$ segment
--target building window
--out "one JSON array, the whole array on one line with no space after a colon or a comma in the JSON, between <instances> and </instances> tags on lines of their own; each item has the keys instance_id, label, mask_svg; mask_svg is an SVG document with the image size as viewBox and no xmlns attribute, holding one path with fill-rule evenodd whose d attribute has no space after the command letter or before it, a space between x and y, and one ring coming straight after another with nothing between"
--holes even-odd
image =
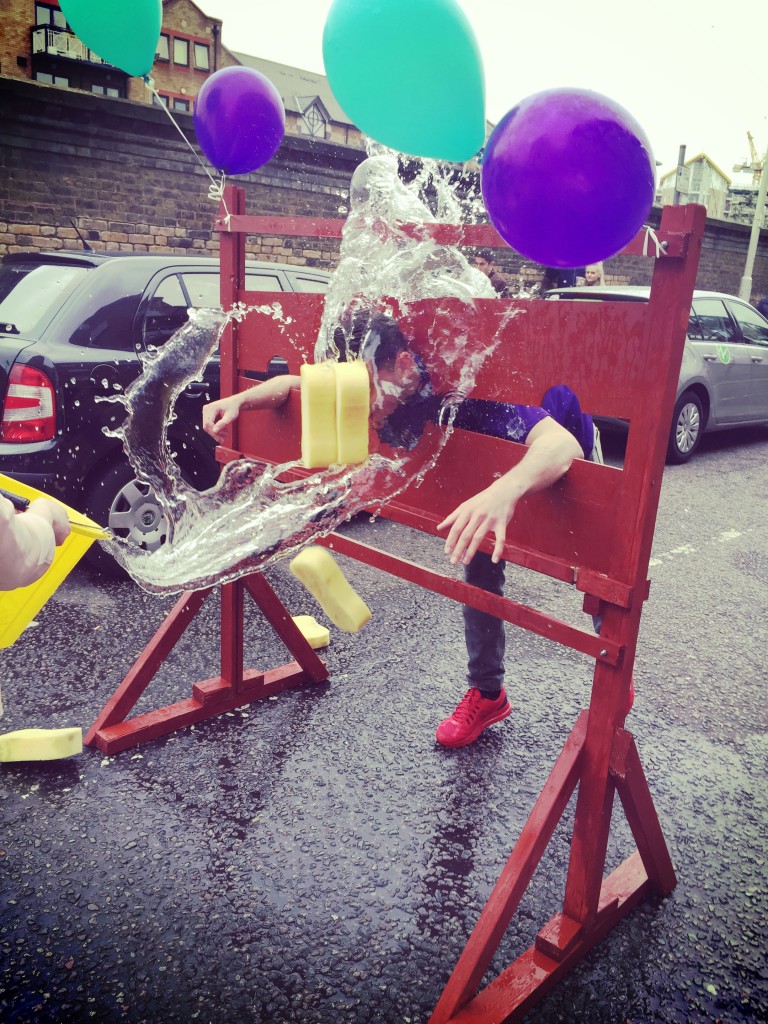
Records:
<instances>
[{"instance_id":1,"label":"building window","mask_svg":"<svg viewBox=\"0 0 768 1024\"><path fill-rule=\"evenodd\" d=\"M35 3L35 24L39 26L51 26L62 29L67 29L66 17L60 9L43 3Z\"/></svg>"},{"instance_id":2,"label":"building window","mask_svg":"<svg viewBox=\"0 0 768 1024\"><path fill-rule=\"evenodd\" d=\"M176 38L173 39L173 59L175 64L180 65L188 66L189 62L189 45L188 40Z\"/></svg>"},{"instance_id":3,"label":"building window","mask_svg":"<svg viewBox=\"0 0 768 1024\"><path fill-rule=\"evenodd\" d=\"M103 95L115 98L119 98L121 94L117 88L94 84L91 84L91 93L98 95Z\"/></svg>"},{"instance_id":4,"label":"building window","mask_svg":"<svg viewBox=\"0 0 768 1024\"><path fill-rule=\"evenodd\" d=\"M165 61L169 61L170 57L169 40L169 36L166 34L161 34L158 41L156 52L156 58Z\"/></svg>"},{"instance_id":5,"label":"building window","mask_svg":"<svg viewBox=\"0 0 768 1024\"><path fill-rule=\"evenodd\" d=\"M206 44L198 43L194 43L194 58L195 68L207 71L210 67L209 46Z\"/></svg>"},{"instance_id":6,"label":"building window","mask_svg":"<svg viewBox=\"0 0 768 1024\"><path fill-rule=\"evenodd\" d=\"M168 107L169 103L169 99L167 95L159 94L153 94L153 104L161 106Z\"/></svg>"},{"instance_id":7,"label":"building window","mask_svg":"<svg viewBox=\"0 0 768 1024\"><path fill-rule=\"evenodd\" d=\"M302 128L303 132L317 138L326 138L326 119L318 104L315 102L302 112Z\"/></svg>"},{"instance_id":8,"label":"building window","mask_svg":"<svg viewBox=\"0 0 768 1024\"><path fill-rule=\"evenodd\" d=\"M186 112L190 112L190 100L178 98L173 98L171 104L173 110L177 111Z\"/></svg>"},{"instance_id":9,"label":"building window","mask_svg":"<svg viewBox=\"0 0 768 1024\"><path fill-rule=\"evenodd\" d=\"M68 88L70 83L67 77L41 72L34 72L34 80L44 83Z\"/></svg>"}]
</instances>

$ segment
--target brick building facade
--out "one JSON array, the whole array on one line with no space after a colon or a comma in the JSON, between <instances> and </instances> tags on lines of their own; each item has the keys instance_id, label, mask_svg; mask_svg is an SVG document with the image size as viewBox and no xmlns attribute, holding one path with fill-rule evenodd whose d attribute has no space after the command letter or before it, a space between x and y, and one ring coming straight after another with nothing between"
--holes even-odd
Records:
<instances>
[{"instance_id":1,"label":"brick building facade","mask_svg":"<svg viewBox=\"0 0 768 1024\"><path fill-rule=\"evenodd\" d=\"M78 231L94 249L216 253L219 239L211 228L217 205L208 198L209 178L197 157L180 136L166 111L150 104L58 87L21 76L0 76L0 253L34 249L78 248ZM299 130L287 136L276 157L260 170L235 180L245 187L248 213L339 218L347 206L350 176L364 156L359 136L340 143L332 133L311 134ZM736 294L743 271L749 236L748 226L709 219L697 286ZM333 268L339 252L336 239L252 238L249 252L262 258ZM539 281L543 271L507 248L498 252L497 264L514 288ZM620 256L605 263L608 283L647 283L648 262ZM762 232L753 274L754 291L768 291L768 232ZM174 110L176 123L196 149L192 115ZM0 58L0 71L8 65L8 41ZM653 209L650 222L657 224L659 210ZM178 6L196 6L188 0L177 0Z\"/></svg>"},{"instance_id":2,"label":"brick building facade","mask_svg":"<svg viewBox=\"0 0 768 1024\"><path fill-rule=\"evenodd\" d=\"M221 68L243 65L256 69L269 78L281 94L286 108L286 134L315 137L364 149L364 138L339 107L324 76L227 50L221 43L222 22L205 14L193 0L163 0L162 26L151 76L153 86L106 63L71 32L58 0L5 0L0 15L0 76L34 81L111 98L122 98L145 104L163 104L175 113L193 113L195 99L206 79ZM119 28L119 16L129 8L116 6L116 32Z\"/></svg>"}]
</instances>

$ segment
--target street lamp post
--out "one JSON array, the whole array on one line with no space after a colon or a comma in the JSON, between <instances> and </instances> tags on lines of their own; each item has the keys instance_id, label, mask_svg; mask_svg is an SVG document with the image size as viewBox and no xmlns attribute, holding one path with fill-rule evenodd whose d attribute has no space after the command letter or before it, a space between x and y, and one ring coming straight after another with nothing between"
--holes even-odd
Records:
<instances>
[{"instance_id":1,"label":"street lamp post","mask_svg":"<svg viewBox=\"0 0 768 1024\"><path fill-rule=\"evenodd\" d=\"M751 297L752 285L752 274L759 236L762 225L768 181L768 148L763 159L760 181L744 271L739 288L739 298L749 302Z\"/></svg>"}]
</instances>

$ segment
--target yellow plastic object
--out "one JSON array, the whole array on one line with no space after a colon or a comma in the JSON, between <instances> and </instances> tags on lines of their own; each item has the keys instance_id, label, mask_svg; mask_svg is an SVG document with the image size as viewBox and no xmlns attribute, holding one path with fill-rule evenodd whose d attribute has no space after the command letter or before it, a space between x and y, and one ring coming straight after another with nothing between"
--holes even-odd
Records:
<instances>
[{"instance_id":1,"label":"yellow plastic object","mask_svg":"<svg viewBox=\"0 0 768 1024\"><path fill-rule=\"evenodd\" d=\"M301 403L302 421L301 454L304 466L308 468L325 468L337 462L336 408L336 385L333 367L329 362L313 365L304 363L300 368L301 386Z\"/></svg>"},{"instance_id":2,"label":"yellow plastic object","mask_svg":"<svg viewBox=\"0 0 768 1024\"><path fill-rule=\"evenodd\" d=\"M94 541L109 536L106 531L82 514L58 502L66 509L71 527L71 534L64 543L57 548L53 563L38 581L28 586L9 591L0 591L0 649L8 647L14 643L24 629L58 588L69 573L88 550ZM42 492L0 473L0 487L29 500L47 496Z\"/></svg>"},{"instance_id":3,"label":"yellow plastic object","mask_svg":"<svg viewBox=\"0 0 768 1024\"><path fill-rule=\"evenodd\" d=\"M294 622L310 645L314 649L326 648L330 642L330 632L328 628L319 624L313 616L307 615L292 616Z\"/></svg>"},{"instance_id":4,"label":"yellow plastic object","mask_svg":"<svg viewBox=\"0 0 768 1024\"><path fill-rule=\"evenodd\" d=\"M83 753L82 728L72 728L48 729L24 729L0 735L0 762L38 761L64 758Z\"/></svg>"},{"instance_id":5,"label":"yellow plastic object","mask_svg":"<svg viewBox=\"0 0 768 1024\"><path fill-rule=\"evenodd\" d=\"M301 443L302 460L306 468L325 468L332 465L364 462L368 455L368 423L370 396L370 386L367 368L361 360L348 363L303 364L300 371L302 424Z\"/></svg>"},{"instance_id":6,"label":"yellow plastic object","mask_svg":"<svg viewBox=\"0 0 768 1024\"><path fill-rule=\"evenodd\" d=\"M352 362L340 363L335 366L336 386L336 418L338 453L338 462L342 464L351 464L364 462L368 455L368 426L370 399L370 382L367 367L360 359Z\"/></svg>"},{"instance_id":7,"label":"yellow plastic object","mask_svg":"<svg viewBox=\"0 0 768 1024\"><path fill-rule=\"evenodd\" d=\"M347 632L356 633L371 619L371 610L349 584L333 557L324 547L311 546L302 550L290 563L290 570L310 592L320 605L326 614L337 627Z\"/></svg>"}]
</instances>

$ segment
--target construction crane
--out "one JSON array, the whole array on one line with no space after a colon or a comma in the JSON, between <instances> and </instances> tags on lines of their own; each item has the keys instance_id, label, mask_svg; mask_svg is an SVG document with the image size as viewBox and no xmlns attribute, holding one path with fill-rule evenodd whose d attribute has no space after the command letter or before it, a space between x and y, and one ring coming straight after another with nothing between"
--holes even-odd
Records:
<instances>
[{"instance_id":1,"label":"construction crane","mask_svg":"<svg viewBox=\"0 0 768 1024\"><path fill-rule=\"evenodd\" d=\"M751 132L747 130L747 135L750 152L750 162L744 162L732 168L736 172L752 170L752 184L755 189L759 187L762 170L762 160L758 153Z\"/></svg>"}]
</instances>

